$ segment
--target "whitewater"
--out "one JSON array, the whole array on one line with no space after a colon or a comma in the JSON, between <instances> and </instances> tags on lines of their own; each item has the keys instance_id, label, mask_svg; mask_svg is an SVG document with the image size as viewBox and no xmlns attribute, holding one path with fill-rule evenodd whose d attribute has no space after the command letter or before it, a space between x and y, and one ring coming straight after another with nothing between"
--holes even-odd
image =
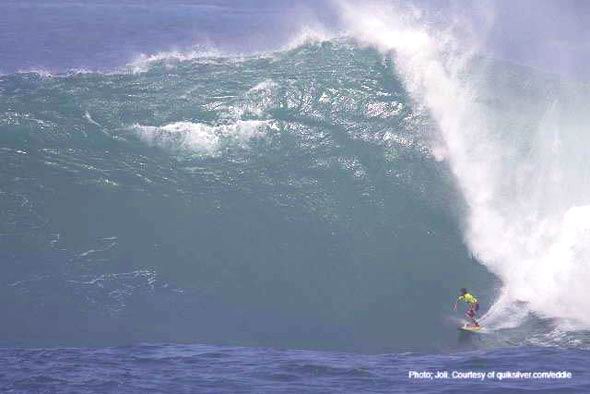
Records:
<instances>
[{"instance_id":1,"label":"whitewater","mask_svg":"<svg viewBox=\"0 0 590 394\"><path fill-rule=\"evenodd\" d=\"M503 327L520 324L526 315L525 310L546 318L555 319L560 328L587 329L589 324L584 282L588 274L588 242L589 218L587 171L585 167L587 115L583 109L588 99L587 89L567 82L551 80L546 76L522 76L523 80L515 81L513 75L503 75L504 80L499 80L497 68L478 57L478 39L470 25L446 26L444 31L429 30L428 24L420 23L420 14L416 11L410 14L390 8L390 14L382 10L386 7L360 9L350 6L345 11L356 33L362 40L386 53L393 52L398 69L414 99L426 107L435 119L442 136L443 149L468 206L465 238L471 250L486 267L501 279L502 289L499 298L485 319L487 325ZM485 13L482 24L490 24ZM498 106L490 105L490 100L498 101Z\"/></svg>"}]
</instances>

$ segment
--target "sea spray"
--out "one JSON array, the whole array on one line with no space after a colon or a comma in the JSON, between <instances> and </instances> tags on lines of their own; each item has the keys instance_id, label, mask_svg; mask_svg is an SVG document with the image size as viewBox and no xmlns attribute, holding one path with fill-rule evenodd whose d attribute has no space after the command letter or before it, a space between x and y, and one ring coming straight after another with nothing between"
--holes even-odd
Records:
<instances>
[{"instance_id":1,"label":"sea spray","mask_svg":"<svg viewBox=\"0 0 590 394\"><path fill-rule=\"evenodd\" d=\"M481 58L477 39L485 27L472 36L457 37L455 24L439 26L428 22L424 14L414 9L377 2L365 4L343 3L342 12L352 35L362 43L373 46L394 59L397 70L414 100L432 115L443 138L445 154L468 206L465 235L469 247L482 263L502 280L503 290L484 323L499 327L519 325L529 309L541 316L565 319L561 322L567 327L590 328L589 307L584 284L590 276L588 237L590 222L588 203L589 192L587 171L583 159L588 137L583 126L589 118L583 110L588 94L583 87L575 88L568 84L555 84L540 78L527 77L511 85L504 83L492 84L492 80L511 77ZM533 104L518 114L510 110L511 105L523 108L522 102ZM452 20L463 23L461 31L469 33L469 21ZM550 84L545 88L529 88L544 82ZM494 101L504 103L504 107L491 105Z\"/></svg>"}]
</instances>

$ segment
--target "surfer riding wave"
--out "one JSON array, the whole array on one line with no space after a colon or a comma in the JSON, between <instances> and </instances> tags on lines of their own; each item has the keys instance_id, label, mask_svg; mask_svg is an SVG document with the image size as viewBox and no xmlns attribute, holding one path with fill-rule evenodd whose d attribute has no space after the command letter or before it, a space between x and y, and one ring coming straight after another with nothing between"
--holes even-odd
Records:
<instances>
[{"instance_id":1,"label":"surfer riding wave","mask_svg":"<svg viewBox=\"0 0 590 394\"><path fill-rule=\"evenodd\" d=\"M454 305L454 309L456 312L459 301L465 301L468 305L468 309L465 314L467 318L470 323L471 327L480 327L480 326L475 317L479 309L479 303L476 297L469 293L465 287L460 290L461 295L456 300Z\"/></svg>"}]
</instances>

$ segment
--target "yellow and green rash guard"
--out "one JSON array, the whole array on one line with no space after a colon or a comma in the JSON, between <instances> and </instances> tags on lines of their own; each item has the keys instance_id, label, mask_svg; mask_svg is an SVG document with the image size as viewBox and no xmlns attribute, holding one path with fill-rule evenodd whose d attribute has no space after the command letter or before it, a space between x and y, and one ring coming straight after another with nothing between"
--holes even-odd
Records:
<instances>
[{"instance_id":1,"label":"yellow and green rash guard","mask_svg":"<svg viewBox=\"0 0 590 394\"><path fill-rule=\"evenodd\" d=\"M469 304L474 304L478 303L478 301L472 294L468 293L458 297L458 300L467 302Z\"/></svg>"}]
</instances>

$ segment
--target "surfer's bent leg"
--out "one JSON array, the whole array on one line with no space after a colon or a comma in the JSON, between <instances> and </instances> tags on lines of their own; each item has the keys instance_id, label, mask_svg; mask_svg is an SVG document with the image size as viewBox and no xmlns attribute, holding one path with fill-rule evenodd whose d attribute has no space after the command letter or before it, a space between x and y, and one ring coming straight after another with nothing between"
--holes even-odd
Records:
<instances>
[{"instance_id":1,"label":"surfer's bent leg","mask_svg":"<svg viewBox=\"0 0 590 394\"><path fill-rule=\"evenodd\" d=\"M479 326L479 324L475 318L476 314L479 309L479 303L475 303L470 305L467 314L468 316L474 326Z\"/></svg>"}]
</instances>

